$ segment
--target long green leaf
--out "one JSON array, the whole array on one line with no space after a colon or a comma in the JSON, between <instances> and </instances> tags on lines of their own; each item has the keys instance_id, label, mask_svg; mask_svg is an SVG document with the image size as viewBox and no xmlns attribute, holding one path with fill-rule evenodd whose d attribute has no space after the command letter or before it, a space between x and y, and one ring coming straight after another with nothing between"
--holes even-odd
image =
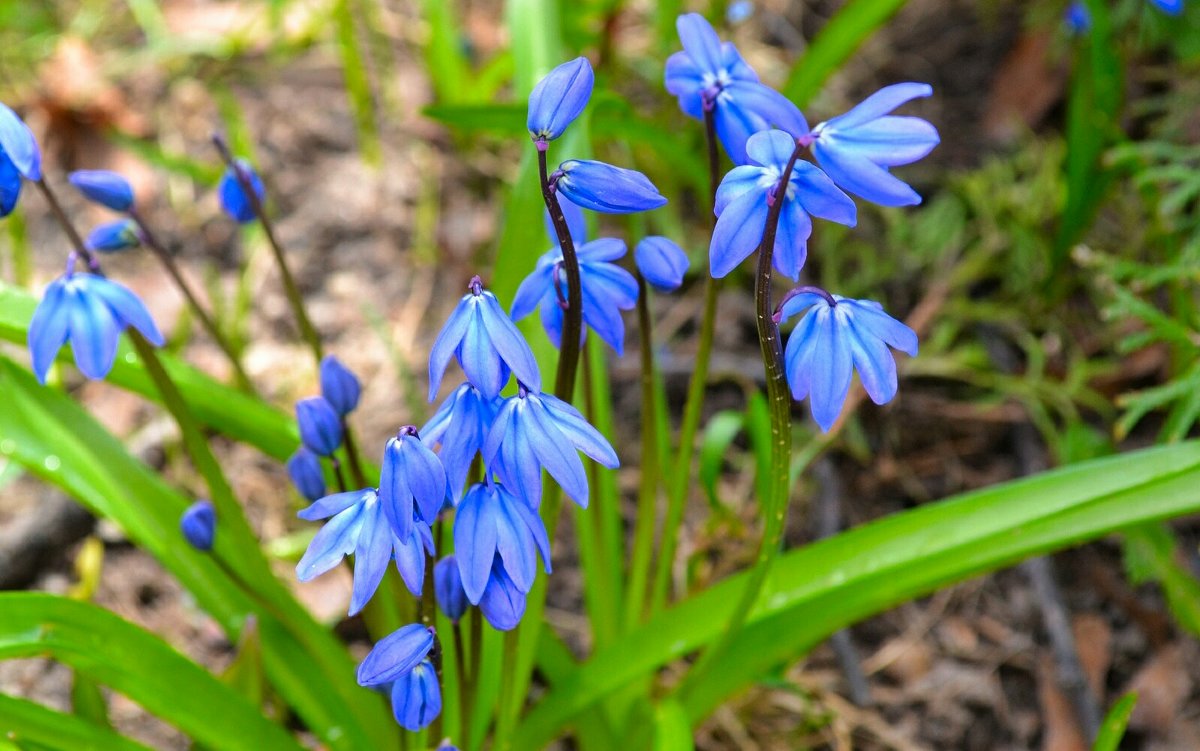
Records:
<instances>
[{"instance_id":1,"label":"long green leaf","mask_svg":"<svg viewBox=\"0 0 1200 751\"><path fill-rule=\"evenodd\" d=\"M1138 698L1136 693L1129 693L1123 696L1113 706L1103 720L1093 747L1093 751L1117 751L1125 732Z\"/></svg>"},{"instance_id":2,"label":"long green leaf","mask_svg":"<svg viewBox=\"0 0 1200 751\"><path fill-rule=\"evenodd\" d=\"M17 743L35 743L63 751L150 751L146 746L120 735L109 729L89 722L81 718L49 709L39 704L5 695L0 692L0 737Z\"/></svg>"},{"instance_id":3,"label":"long green leaf","mask_svg":"<svg viewBox=\"0 0 1200 751\"><path fill-rule=\"evenodd\" d=\"M1200 510L1196 486L1200 479L1200 443L1194 442L1090 461L968 494L889 517L796 550L781 557L738 643L682 703L694 723L720 702L749 684L773 666L791 660L846 625L938 588L1042 553L1085 541L1130 525ZM746 579L741 573L668 610L559 681L518 728L515 748L540 748L562 731L576 715L631 682L715 639Z\"/></svg>"}]
</instances>

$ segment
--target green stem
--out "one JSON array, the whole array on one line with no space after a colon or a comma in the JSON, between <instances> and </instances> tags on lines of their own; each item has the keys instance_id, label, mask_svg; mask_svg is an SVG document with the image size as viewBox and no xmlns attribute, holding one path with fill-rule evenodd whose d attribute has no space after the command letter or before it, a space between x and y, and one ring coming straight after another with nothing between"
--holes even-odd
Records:
<instances>
[{"instance_id":1,"label":"green stem","mask_svg":"<svg viewBox=\"0 0 1200 751\"><path fill-rule=\"evenodd\" d=\"M343 417L341 423L345 450L349 463L349 468L358 487L369 487L374 486L366 478L355 438L347 420Z\"/></svg>"},{"instance_id":2,"label":"green stem","mask_svg":"<svg viewBox=\"0 0 1200 751\"><path fill-rule=\"evenodd\" d=\"M645 605L649 571L652 562L658 481L660 468L658 464L657 399L658 394L653 357L653 347L649 301L649 286L640 273L635 273L639 289L637 308L640 339L641 375L641 455L640 478L632 562L630 566L630 581L625 604L625 630L630 630L640 623Z\"/></svg>"},{"instance_id":3,"label":"green stem","mask_svg":"<svg viewBox=\"0 0 1200 751\"><path fill-rule=\"evenodd\" d=\"M471 708L471 701L472 691L467 682L467 675L466 664L467 658L462 631L461 621L455 621L452 626L455 657L456 676L458 684L458 694L460 718L461 722L459 744L461 748L470 749L469 739L472 713Z\"/></svg>"},{"instance_id":4,"label":"green stem","mask_svg":"<svg viewBox=\"0 0 1200 751\"><path fill-rule=\"evenodd\" d=\"M66 234L76 252L83 258L90 270L98 272L99 266L96 257L88 248L86 244L63 209L55 194L50 188L44 177L34 181L38 187L51 209L56 219Z\"/></svg>"}]
</instances>

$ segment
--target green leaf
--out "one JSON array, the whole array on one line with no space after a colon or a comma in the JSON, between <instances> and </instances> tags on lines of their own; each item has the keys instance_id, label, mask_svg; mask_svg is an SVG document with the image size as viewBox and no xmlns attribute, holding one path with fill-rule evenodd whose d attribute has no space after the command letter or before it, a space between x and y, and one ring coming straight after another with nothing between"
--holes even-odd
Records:
<instances>
[{"instance_id":1,"label":"green leaf","mask_svg":"<svg viewBox=\"0 0 1200 751\"><path fill-rule=\"evenodd\" d=\"M62 751L151 751L145 746L118 734L107 728L96 725L78 717L49 709L39 704L0 693L0 727L5 732L0 738L0 749L21 749L21 745L4 746L5 739L16 744L37 744Z\"/></svg>"},{"instance_id":2,"label":"green leaf","mask_svg":"<svg viewBox=\"0 0 1200 751\"><path fill-rule=\"evenodd\" d=\"M154 635L97 606L42 593L14 592L0 594L0 608L6 614L0 626L0 659L41 656L48 656L123 694L201 743L228 750L295 749L303 748L285 730L266 719L255 706Z\"/></svg>"},{"instance_id":3,"label":"green leaf","mask_svg":"<svg viewBox=\"0 0 1200 751\"><path fill-rule=\"evenodd\" d=\"M1166 596L1169 609L1179 625L1195 636L1200 636L1200 583L1177 558L1178 544L1169 528L1161 524L1139 526L1129 530L1126 535L1126 564L1132 579L1139 583L1151 580L1160 583Z\"/></svg>"},{"instance_id":4,"label":"green leaf","mask_svg":"<svg viewBox=\"0 0 1200 751\"><path fill-rule=\"evenodd\" d=\"M470 70L463 52L464 39L455 16L455 4L449 0L423 0L421 7L429 28L426 42L424 46L425 67L430 77L437 100L446 104L462 101L469 90Z\"/></svg>"},{"instance_id":5,"label":"green leaf","mask_svg":"<svg viewBox=\"0 0 1200 751\"><path fill-rule=\"evenodd\" d=\"M1124 734L1138 698L1136 693L1128 693L1121 697L1108 712L1102 723L1093 746L1093 751L1117 751Z\"/></svg>"},{"instance_id":6,"label":"green leaf","mask_svg":"<svg viewBox=\"0 0 1200 751\"><path fill-rule=\"evenodd\" d=\"M111 729L106 702L99 685L89 677L75 670L72 676L71 697L73 713L80 718L96 726Z\"/></svg>"},{"instance_id":7,"label":"green leaf","mask_svg":"<svg viewBox=\"0 0 1200 751\"><path fill-rule=\"evenodd\" d=\"M1200 443L1192 442L1085 462L899 513L790 552L780 558L741 636L682 703L693 724L731 695L745 688L775 665L793 660L839 629L895 605L972 576L1012 564L1024 558L1076 544L1131 525L1200 510L1195 488L1200 479ZM555 684L519 727L514 746L535 749L547 743L581 712L633 680L639 680L718 637L747 578L743 572L662 613Z\"/></svg>"},{"instance_id":8,"label":"green leaf","mask_svg":"<svg viewBox=\"0 0 1200 751\"><path fill-rule=\"evenodd\" d=\"M690 724L687 714L682 705L674 699L667 699L655 706L654 715L654 751L693 751L694 745Z\"/></svg>"},{"instance_id":9,"label":"green leaf","mask_svg":"<svg viewBox=\"0 0 1200 751\"><path fill-rule=\"evenodd\" d=\"M479 131L510 137L527 138L526 123L527 104L521 102L474 104L439 104L426 106L422 111L424 115L443 124L466 132Z\"/></svg>"},{"instance_id":10,"label":"green leaf","mask_svg":"<svg viewBox=\"0 0 1200 751\"><path fill-rule=\"evenodd\" d=\"M702 436L698 456L698 478L712 508L717 508L723 506L719 498L716 485L724 466L726 454L743 427L745 420L743 413L733 410L723 410L715 414L709 419Z\"/></svg>"}]
</instances>

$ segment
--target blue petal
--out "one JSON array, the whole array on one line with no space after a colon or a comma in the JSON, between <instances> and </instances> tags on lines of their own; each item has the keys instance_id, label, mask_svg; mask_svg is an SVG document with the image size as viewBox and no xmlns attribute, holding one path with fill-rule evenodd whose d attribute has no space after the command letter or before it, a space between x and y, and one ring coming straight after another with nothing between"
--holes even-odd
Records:
<instances>
[{"instance_id":1,"label":"blue petal","mask_svg":"<svg viewBox=\"0 0 1200 751\"><path fill-rule=\"evenodd\" d=\"M905 165L916 161L927 155L941 141L938 132L932 124L920 118L900 116L885 116L850 130L820 135L820 138L834 141L838 149L859 155L878 165L886 167Z\"/></svg>"},{"instance_id":2,"label":"blue petal","mask_svg":"<svg viewBox=\"0 0 1200 751\"><path fill-rule=\"evenodd\" d=\"M453 531L456 556L464 589L470 602L477 605L488 580L497 543L497 532L493 506L496 502L492 491L481 484L470 489L457 508Z\"/></svg>"},{"instance_id":3,"label":"blue petal","mask_svg":"<svg viewBox=\"0 0 1200 751\"><path fill-rule=\"evenodd\" d=\"M330 354L321 359L319 367L319 378L322 394L340 416L345 416L354 410L358 405L361 394L361 385L354 373L335 357Z\"/></svg>"},{"instance_id":4,"label":"blue petal","mask_svg":"<svg viewBox=\"0 0 1200 751\"><path fill-rule=\"evenodd\" d=\"M565 129L584 109L592 92L594 81L594 74L587 58L580 57L556 67L540 80L530 94L527 121L527 128L533 138L551 140L559 137Z\"/></svg>"},{"instance_id":5,"label":"blue petal","mask_svg":"<svg viewBox=\"0 0 1200 751\"><path fill-rule=\"evenodd\" d=\"M469 293L460 300L435 341L430 353L429 370L430 385L428 398L431 403L435 399L448 364L466 333L471 321L472 311L469 303L473 295Z\"/></svg>"},{"instance_id":6,"label":"blue petal","mask_svg":"<svg viewBox=\"0 0 1200 751\"><path fill-rule=\"evenodd\" d=\"M868 331L875 337L882 340L892 347L914 357L918 354L918 339L916 334L911 328L882 311L881 307L868 306L866 301L847 300L839 301L839 305L848 304L852 306L855 325Z\"/></svg>"},{"instance_id":7,"label":"blue petal","mask_svg":"<svg viewBox=\"0 0 1200 751\"><path fill-rule=\"evenodd\" d=\"M512 498L511 494L507 494L511 499L508 508L511 513L520 518L525 527L531 535L534 542L542 558L544 571L548 574L552 572L550 544L547 531L540 516L531 506L520 499Z\"/></svg>"},{"instance_id":8,"label":"blue petal","mask_svg":"<svg viewBox=\"0 0 1200 751\"><path fill-rule=\"evenodd\" d=\"M587 475L575 449L558 428L555 422L541 403L534 403L525 411L532 448L539 461L546 470L559 484L568 496L585 509L588 504L588 484Z\"/></svg>"},{"instance_id":9,"label":"blue petal","mask_svg":"<svg viewBox=\"0 0 1200 751\"><path fill-rule=\"evenodd\" d=\"M252 203L243 190L234 168L230 166L225 171L218 186L219 199L223 209L231 218L240 223L252 222L256 217ZM250 184L260 203L265 199L265 189L261 180L251 165L246 160L238 159L237 163L249 178Z\"/></svg>"},{"instance_id":10,"label":"blue petal","mask_svg":"<svg viewBox=\"0 0 1200 751\"><path fill-rule=\"evenodd\" d=\"M782 304L781 311L782 316L781 322L785 321L796 314L804 311L816 304L827 304L824 297L814 292L804 292L790 297Z\"/></svg>"},{"instance_id":11,"label":"blue petal","mask_svg":"<svg viewBox=\"0 0 1200 751\"><path fill-rule=\"evenodd\" d=\"M831 119L822 126L820 130L844 130L855 128L887 114L912 99L927 97L932 95L932 87L927 84L910 82L891 85L883 88L873 94L846 113Z\"/></svg>"},{"instance_id":12,"label":"blue petal","mask_svg":"<svg viewBox=\"0 0 1200 751\"><path fill-rule=\"evenodd\" d=\"M86 244L89 249L107 253L117 252L136 247L141 243L135 222L129 218L105 223L95 227L89 234L86 240Z\"/></svg>"},{"instance_id":13,"label":"blue petal","mask_svg":"<svg viewBox=\"0 0 1200 751\"><path fill-rule=\"evenodd\" d=\"M703 121L703 86L702 73L691 58L686 52L676 52L669 56L666 62L664 77L665 87L668 92L678 98L682 112L695 119Z\"/></svg>"},{"instance_id":14,"label":"blue petal","mask_svg":"<svg viewBox=\"0 0 1200 751\"><path fill-rule=\"evenodd\" d=\"M205 500L201 500L194 503L185 511L180 520L180 527L184 537L195 548L202 551L208 551L212 549L214 543L216 524L215 512L212 503Z\"/></svg>"},{"instance_id":15,"label":"blue petal","mask_svg":"<svg viewBox=\"0 0 1200 751\"><path fill-rule=\"evenodd\" d=\"M150 342L156 346L163 346L164 339L145 306L137 296L127 288L113 281L98 277L88 285L90 290L108 305L121 327L130 326L137 330Z\"/></svg>"},{"instance_id":16,"label":"blue petal","mask_svg":"<svg viewBox=\"0 0 1200 751\"><path fill-rule=\"evenodd\" d=\"M408 590L416 597L420 597L423 588L426 560L426 551L423 544L423 533L427 533L427 526L418 522L414 527L414 534L408 538L392 537L393 551L397 569Z\"/></svg>"},{"instance_id":17,"label":"blue petal","mask_svg":"<svg viewBox=\"0 0 1200 751\"><path fill-rule=\"evenodd\" d=\"M748 123L754 125L751 134L770 128L777 128L796 138L809 134L810 129L802 113L796 105L779 92L763 84L744 80L731 82L724 89Z\"/></svg>"},{"instance_id":18,"label":"blue petal","mask_svg":"<svg viewBox=\"0 0 1200 751\"><path fill-rule=\"evenodd\" d=\"M487 586L478 604L484 616L495 629L502 631L509 631L518 625L526 609L526 594L517 588L505 571L498 558Z\"/></svg>"},{"instance_id":19,"label":"blue petal","mask_svg":"<svg viewBox=\"0 0 1200 751\"><path fill-rule=\"evenodd\" d=\"M416 501L420 516L428 525L435 522L447 496L447 481L444 467L436 454L417 437L406 435L403 440L405 466L409 486Z\"/></svg>"},{"instance_id":20,"label":"blue petal","mask_svg":"<svg viewBox=\"0 0 1200 751\"><path fill-rule=\"evenodd\" d=\"M781 274L797 281L806 259L808 238L811 234L812 226L811 219L796 200L786 200L781 210L773 251L772 263Z\"/></svg>"},{"instance_id":21,"label":"blue petal","mask_svg":"<svg viewBox=\"0 0 1200 751\"><path fill-rule=\"evenodd\" d=\"M856 226L856 205L820 168L806 161L800 161L795 165L790 184L795 193L795 198L803 207L808 214L851 227Z\"/></svg>"},{"instance_id":22,"label":"blue petal","mask_svg":"<svg viewBox=\"0 0 1200 751\"><path fill-rule=\"evenodd\" d=\"M329 403L322 397L309 397L296 402L295 409L299 431L303 444L315 453L322 456L330 456L341 445L342 433L340 418Z\"/></svg>"},{"instance_id":23,"label":"blue petal","mask_svg":"<svg viewBox=\"0 0 1200 751\"><path fill-rule=\"evenodd\" d=\"M377 492L373 489L359 489L361 490L348 491L325 496L316 501L309 506L297 513L298 517L305 520L314 521L328 518L336 515L356 504L362 502L364 503Z\"/></svg>"},{"instance_id":24,"label":"blue petal","mask_svg":"<svg viewBox=\"0 0 1200 751\"><path fill-rule=\"evenodd\" d=\"M778 180L778 173L772 173L762 167L751 165L745 165L736 167L726 174L718 188L714 209L715 215L720 216L732 201L750 192L759 192L765 197L767 192Z\"/></svg>"},{"instance_id":25,"label":"blue petal","mask_svg":"<svg viewBox=\"0 0 1200 751\"><path fill-rule=\"evenodd\" d=\"M577 250L577 258L580 263L595 263L616 261L626 254L626 246L624 241L616 238L600 238L580 246Z\"/></svg>"},{"instance_id":26,"label":"blue petal","mask_svg":"<svg viewBox=\"0 0 1200 751\"><path fill-rule=\"evenodd\" d=\"M483 325L490 337L492 345L504 362L511 370L521 384L534 391L541 391L540 373L537 362L529 346L520 332L509 317L503 311L494 295L486 291L480 304L480 313ZM481 389L486 397L493 397L499 394L489 394Z\"/></svg>"},{"instance_id":27,"label":"blue petal","mask_svg":"<svg viewBox=\"0 0 1200 751\"><path fill-rule=\"evenodd\" d=\"M403 448L400 439L393 437L386 442L380 480L379 494L385 515L396 535L402 539L407 539L412 535L413 515L413 492L410 486Z\"/></svg>"},{"instance_id":28,"label":"blue petal","mask_svg":"<svg viewBox=\"0 0 1200 751\"><path fill-rule=\"evenodd\" d=\"M702 72L715 74L722 68L722 44L714 29L703 16L696 13L688 13L679 16L676 22L677 30L684 50Z\"/></svg>"},{"instance_id":29,"label":"blue petal","mask_svg":"<svg viewBox=\"0 0 1200 751\"><path fill-rule=\"evenodd\" d=\"M391 690L394 719L407 730L415 732L430 725L440 714L442 707L441 692L435 669L430 661L426 660L396 680Z\"/></svg>"},{"instance_id":30,"label":"blue petal","mask_svg":"<svg viewBox=\"0 0 1200 751\"><path fill-rule=\"evenodd\" d=\"M81 170L70 173L68 180L89 200L118 212L127 212L134 204L134 195L132 186L122 175L106 170Z\"/></svg>"},{"instance_id":31,"label":"blue petal","mask_svg":"<svg viewBox=\"0 0 1200 751\"><path fill-rule=\"evenodd\" d=\"M828 431L839 416L849 389L852 376L852 362L849 343L836 314L836 309L818 308L816 327L817 355L813 364L811 400L811 409L814 418L823 431Z\"/></svg>"},{"instance_id":32,"label":"blue petal","mask_svg":"<svg viewBox=\"0 0 1200 751\"><path fill-rule=\"evenodd\" d=\"M290 478L302 496L313 502L318 501L326 495L326 487L323 469L317 456L302 445L287 461L286 466Z\"/></svg>"},{"instance_id":33,"label":"blue petal","mask_svg":"<svg viewBox=\"0 0 1200 751\"><path fill-rule=\"evenodd\" d=\"M796 148L796 141L794 137L780 130L769 130L754 134L747 142L747 154L752 160L761 165L773 167L777 169L775 180L778 180Z\"/></svg>"},{"instance_id":34,"label":"blue petal","mask_svg":"<svg viewBox=\"0 0 1200 751\"><path fill-rule=\"evenodd\" d=\"M765 194L753 192L744 194L729 204L718 218L710 245L710 272L714 278L723 278L754 252L762 241L768 210Z\"/></svg>"},{"instance_id":35,"label":"blue petal","mask_svg":"<svg viewBox=\"0 0 1200 751\"><path fill-rule=\"evenodd\" d=\"M28 345L31 353L32 367L39 381L44 384L49 370L58 351L67 340L73 295L67 292L65 278L59 278L49 284L35 311L29 326L28 337Z\"/></svg>"},{"instance_id":36,"label":"blue petal","mask_svg":"<svg viewBox=\"0 0 1200 751\"><path fill-rule=\"evenodd\" d=\"M0 151L0 218L8 216L15 208L18 202L23 183L21 175L14 164L4 153Z\"/></svg>"},{"instance_id":37,"label":"blue petal","mask_svg":"<svg viewBox=\"0 0 1200 751\"><path fill-rule=\"evenodd\" d=\"M457 623L465 613L469 605L462 583L461 576L455 556L451 554L443 558L435 564L434 575L435 593L438 604L448 619L453 623Z\"/></svg>"},{"instance_id":38,"label":"blue petal","mask_svg":"<svg viewBox=\"0 0 1200 751\"><path fill-rule=\"evenodd\" d=\"M839 304L838 309L843 313L850 346L853 364L867 393L875 404L883 405L895 396L898 386L896 365L893 357L886 344L865 330L860 330L855 324L855 316L851 313L847 315L848 308Z\"/></svg>"},{"instance_id":39,"label":"blue petal","mask_svg":"<svg viewBox=\"0 0 1200 751\"><path fill-rule=\"evenodd\" d=\"M663 206L667 201L645 175L637 171L620 168L601 162L586 160L571 160L561 164L559 168L562 174L557 183L557 189L581 207L605 213L623 214L649 210Z\"/></svg>"},{"instance_id":40,"label":"blue petal","mask_svg":"<svg viewBox=\"0 0 1200 751\"><path fill-rule=\"evenodd\" d=\"M528 422L529 398L518 396L507 400L498 414L485 442L483 454L485 464L497 472L509 490L535 508L541 501L541 469L534 450Z\"/></svg>"},{"instance_id":41,"label":"blue petal","mask_svg":"<svg viewBox=\"0 0 1200 751\"><path fill-rule=\"evenodd\" d=\"M362 526L363 505L355 504L332 517L316 534L296 567L296 574L299 581L306 582L326 572L338 564L346 556L355 551Z\"/></svg>"},{"instance_id":42,"label":"blue petal","mask_svg":"<svg viewBox=\"0 0 1200 751\"><path fill-rule=\"evenodd\" d=\"M488 398L495 398L503 388L508 375L500 356L493 344L482 318L482 300L477 298L470 303L470 319L465 334L456 351L460 363L470 382Z\"/></svg>"},{"instance_id":43,"label":"blue petal","mask_svg":"<svg viewBox=\"0 0 1200 751\"><path fill-rule=\"evenodd\" d=\"M536 574L536 552L534 540L523 519L516 509L522 502L506 497L507 493L500 489L495 496L495 511L493 515L496 531L496 544L495 551L504 563L505 568L518 588L525 592L531 590Z\"/></svg>"},{"instance_id":44,"label":"blue petal","mask_svg":"<svg viewBox=\"0 0 1200 751\"><path fill-rule=\"evenodd\" d=\"M1151 0L1152 4L1161 10L1171 15L1177 15L1181 14L1184 7L1184 0Z\"/></svg>"},{"instance_id":45,"label":"blue petal","mask_svg":"<svg viewBox=\"0 0 1200 751\"><path fill-rule=\"evenodd\" d=\"M0 148L8 158L19 173L26 178L33 181L40 180L42 176L40 151L32 132L13 110L0 103Z\"/></svg>"},{"instance_id":46,"label":"blue petal","mask_svg":"<svg viewBox=\"0 0 1200 751\"><path fill-rule=\"evenodd\" d=\"M650 285L661 291L673 291L681 285L688 269L689 263L687 255L678 245L668 238L659 236L650 236L642 239L635 248L635 263L640 273Z\"/></svg>"},{"instance_id":47,"label":"blue petal","mask_svg":"<svg viewBox=\"0 0 1200 751\"><path fill-rule=\"evenodd\" d=\"M374 594L385 573L393 551L393 536L391 527L385 519L378 501L365 503L362 513L362 524L356 540L352 594L348 615L352 616L360 612Z\"/></svg>"},{"instance_id":48,"label":"blue petal","mask_svg":"<svg viewBox=\"0 0 1200 751\"><path fill-rule=\"evenodd\" d=\"M434 635L432 630L420 624L410 624L399 629L378 642L358 667L356 677L359 684L363 686L374 686L389 683L409 673L424 660L434 646Z\"/></svg>"},{"instance_id":49,"label":"blue petal","mask_svg":"<svg viewBox=\"0 0 1200 751\"><path fill-rule=\"evenodd\" d=\"M820 311L823 307L811 309L789 335L785 351L785 372L793 398L799 402L808 396L812 389L812 378L819 349L819 338Z\"/></svg>"},{"instance_id":50,"label":"blue petal","mask_svg":"<svg viewBox=\"0 0 1200 751\"><path fill-rule=\"evenodd\" d=\"M561 341L564 322L563 317L563 312L554 293L551 291L543 296L540 308L540 317L545 331L554 347L561 348ZM581 331L581 344L583 340L586 329Z\"/></svg>"},{"instance_id":51,"label":"blue petal","mask_svg":"<svg viewBox=\"0 0 1200 751\"><path fill-rule=\"evenodd\" d=\"M87 284L82 273L73 277L76 283L69 309L69 332L68 337L71 341L77 366L84 375L91 379L102 379L108 374L114 362L121 326L104 300L93 292L91 285Z\"/></svg>"},{"instance_id":52,"label":"blue petal","mask_svg":"<svg viewBox=\"0 0 1200 751\"><path fill-rule=\"evenodd\" d=\"M510 316L514 320L520 320L537 308L547 289L552 288L554 263L543 264L539 262L538 267L523 280L514 296ZM561 256L558 251L554 250L545 255L555 254Z\"/></svg>"},{"instance_id":53,"label":"blue petal","mask_svg":"<svg viewBox=\"0 0 1200 751\"><path fill-rule=\"evenodd\" d=\"M921 203L921 197L912 188L889 173L883 168L861 156L837 148L836 141L825 142L820 138L811 146L820 166L837 185L849 192L883 206L896 206L915 205Z\"/></svg>"}]
</instances>

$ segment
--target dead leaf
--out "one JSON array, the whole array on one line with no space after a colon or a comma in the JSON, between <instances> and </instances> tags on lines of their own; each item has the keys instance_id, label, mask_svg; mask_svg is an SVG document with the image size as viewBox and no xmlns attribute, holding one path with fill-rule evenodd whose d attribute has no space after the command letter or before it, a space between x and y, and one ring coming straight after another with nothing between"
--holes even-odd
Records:
<instances>
[{"instance_id":1,"label":"dead leaf","mask_svg":"<svg viewBox=\"0 0 1200 751\"><path fill-rule=\"evenodd\" d=\"M1136 673L1122 693L1133 692L1138 695L1138 700L1129 722L1129 727L1165 735L1177 716L1192 687L1192 681L1189 671L1194 663L1185 658L1184 650L1180 644L1176 643L1163 648Z\"/></svg>"},{"instance_id":2,"label":"dead leaf","mask_svg":"<svg viewBox=\"0 0 1200 751\"><path fill-rule=\"evenodd\" d=\"M1039 703L1041 704L1044 727L1042 742L1042 751L1086 751L1087 745L1082 732L1078 725L1074 710L1069 699L1060 688L1057 679L1057 670L1053 659L1048 655L1042 655L1039 660L1037 674Z\"/></svg>"},{"instance_id":3,"label":"dead leaf","mask_svg":"<svg viewBox=\"0 0 1200 751\"><path fill-rule=\"evenodd\" d=\"M1076 650L1083 670L1089 685L1094 695L1103 698L1105 694L1105 677L1111 664L1111 652L1112 632L1106 620L1096 614L1089 613L1076 616L1073 620L1072 627L1076 644Z\"/></svg>"}]
</instances>

